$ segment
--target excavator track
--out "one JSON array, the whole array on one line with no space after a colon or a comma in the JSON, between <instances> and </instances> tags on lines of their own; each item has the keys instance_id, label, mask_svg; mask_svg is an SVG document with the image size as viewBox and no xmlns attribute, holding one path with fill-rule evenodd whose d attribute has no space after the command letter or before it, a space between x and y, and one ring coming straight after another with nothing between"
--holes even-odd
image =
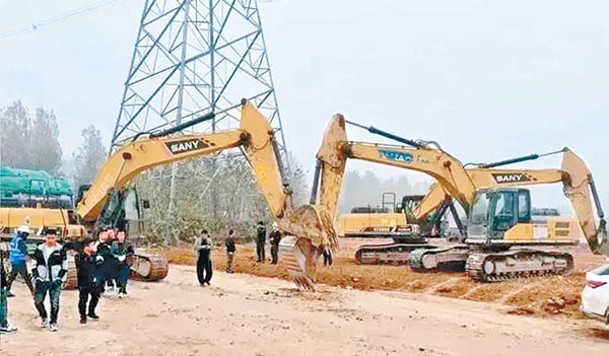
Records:
<instances>
[{"instance_id":1,"label":"excavator track","mask_svg":"<svg viewBox=\"0 0 609 356\"><path fill-rule=\"evenodd\" d=\"M369 245L360 245L355 254L355 259L358 264L366 265L385 264L408 264L410 257L410 253L414 250L423 249L433 249L435 246L427 244L426 242L412 243L397 243L393 243Z\"/></svg>"},{"instance_id":2,"label":"excavator track","mask_svg":"<svg viewBox=\"0 0 609 356\"><path fill-rule=\"evenodd\" d=\"M168 273L168 263L167 259L161 256L141 251L136 251L136 253L128 259L128 263L130 266L130 278L135 280L146 281L156 281L164 279Z\"/></svg>"},{"instance_id":3,"label":"excavator track","mask_svg":"<svg viewBox=\"0 0 609 356\"><path fill-rule=\"evenodd\" d=\"M315 290L315 282L310 272L312 267L314 273L315 252L311 250L309 251L303 251L299 244L299 238L295 236L286 236L281 239L279 246L280 263L286 268L291 278L298 287L299 289L313 291Z\"/></svg>"},{"instance_id":4,"label":"excavator track","mask_svg":"<svg viewBox=\"0 0 609 356\"><path fill-rule=\"evenodd\" d=\"M553 251L547 251L528 249L516 249L508 251L492 253L478 252L471 253L468 258L466 264L466 271L472 279L483 282L495 282L513 279L525 278L549 275L567 275L573 270L574 264L572 255L563 252Z\"/></svg>"},{"instance_id":5,"label":"excavator track","mask_svg":"<svg viewBox=\"0 0 609 356\"><path fill-rule=\"evenodd\" d=\"M454 246L441 248L421 249L415 250L410 253L410 266L412 270L420 272L426 271L441 270L449 269L455 271L464 271L466 262L469 255L470 251L467 245L456 245Z\"/></svg>"}]
</instances>

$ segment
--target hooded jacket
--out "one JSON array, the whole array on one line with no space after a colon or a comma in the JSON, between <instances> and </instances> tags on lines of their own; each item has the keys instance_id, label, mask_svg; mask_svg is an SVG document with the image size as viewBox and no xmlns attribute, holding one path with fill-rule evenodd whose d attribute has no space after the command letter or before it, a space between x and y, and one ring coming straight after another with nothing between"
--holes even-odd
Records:
<instances>
[{"instance_id":1,"label":"hooded jacket","mask_svg":"<svg viewBox=\"0 0 609 356\"><path fill-rule=\"evenodd\" d=\"M43 244L38 245L34 253L33 259L34 263L33 273L37 281L46 282L53 282L57 280L61 280L67 272L67 258L66 253L62 245L58 243L53 247L48 248L44 242ZM48 249L48 257L45 258L45 250Z\"/></svg>"}]
</instances>

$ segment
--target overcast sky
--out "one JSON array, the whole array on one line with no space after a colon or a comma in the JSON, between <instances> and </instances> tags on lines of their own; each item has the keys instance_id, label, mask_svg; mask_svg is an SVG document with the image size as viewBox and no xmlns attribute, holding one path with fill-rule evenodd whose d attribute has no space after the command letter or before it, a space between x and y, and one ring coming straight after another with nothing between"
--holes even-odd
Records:
<instances>
[{"instance_id":1,"label":"overcast sky","mask_svg":"<svg viewBox=\"0 0 609 356\"><path fill-rule=\"evenodd\" d=\"M432 139L441 143L443 148L464 161L489 161L569 147L584 157L595 176L605 204L609 204L608 130L609 106L609 1L404 1L279 0L260 4L264 31L288 147L307 169L312 168L322 132L333 113L341 111L351 120L371 125L411 138ZM8 37L1 37L88 3L63 0L0 0L0 105L20 99L31 109L39 106L54 110L59 120L64 155L69 157L80 143L80 130L92 122L103 132L107 146L116 119L136 35L143 1L121 0L99 10ZM566 204L556 187L539 195L545 204ZM350 168L375 171L387 175L404 174L401 170L351 163ZM348 135L355 139L379 140L351 128ZM559 158L542 161L546 167L559 167ZM413 180L422 180L424 176L409 173Z\"/></svg>"}]
</instances>

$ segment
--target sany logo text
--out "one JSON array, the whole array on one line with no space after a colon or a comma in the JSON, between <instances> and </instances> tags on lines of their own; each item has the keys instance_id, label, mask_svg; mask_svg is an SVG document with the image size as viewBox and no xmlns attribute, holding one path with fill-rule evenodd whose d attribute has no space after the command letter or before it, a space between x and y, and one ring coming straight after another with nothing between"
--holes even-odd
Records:
<instances>
[{"instance_id":1,"label":"sany logo text","mask_svg":"<svg viewBox=\"0 0 609 356\"><path fill-rule=\"evenodd\" d=\"M527 175L523 174L493 174L494 180L498 183L508 183L521 182L530 181L530 179Z\"/></svg>"},{"instance_id":2,"label":"sany logo text","mask_svg":"<svg viewBox=\"0 0 609 356\"><path fill-rule=\"evenodd\" d=\"M168 149L174 154L178 154L208 147L208 145L198 138L196 139L183 140L179 141L167 142L165 143Z\"/></svg>"}]
</instances>

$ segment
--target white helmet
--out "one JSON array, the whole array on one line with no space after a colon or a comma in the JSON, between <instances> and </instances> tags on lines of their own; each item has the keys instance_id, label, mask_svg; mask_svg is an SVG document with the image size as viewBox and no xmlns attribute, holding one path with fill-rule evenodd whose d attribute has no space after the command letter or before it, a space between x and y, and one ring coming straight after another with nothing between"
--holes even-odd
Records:
<instances>
[{"instance_id":1,"label":"white helmet","mask_svg":"<svg viewBox=\"0 0 609 356\"><path fill-rule=\"evenodd\" d=\"M30 230L28 226L26 225L21 225L17 230L17 232L21 232L25 233L30 234Z\"/></svg>"}]
</instances>

